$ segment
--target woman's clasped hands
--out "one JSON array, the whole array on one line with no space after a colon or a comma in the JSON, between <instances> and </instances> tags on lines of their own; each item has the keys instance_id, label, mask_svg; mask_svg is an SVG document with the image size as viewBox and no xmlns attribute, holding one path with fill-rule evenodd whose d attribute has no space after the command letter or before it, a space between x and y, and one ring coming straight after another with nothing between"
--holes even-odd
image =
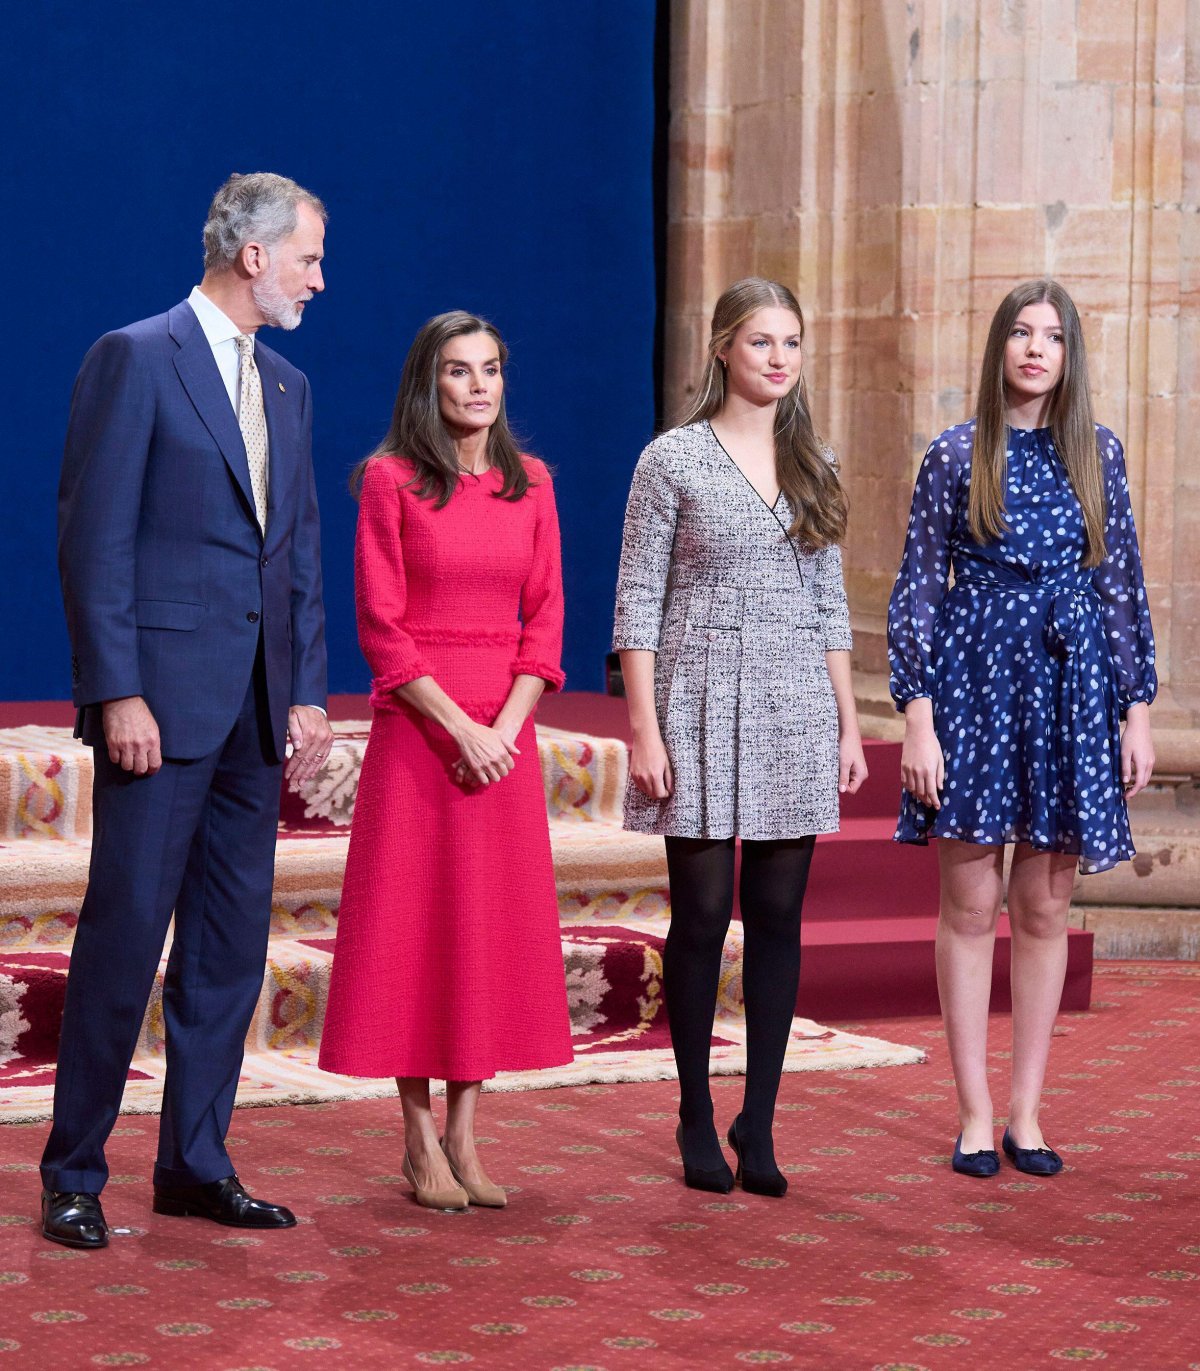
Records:
<instances>
[{"instance_id":1,"label":"woman's clasped hands","mask_svg":"<svg viewBox=\"0 0 1200 1371\"><path fill-rule=\"evenodd\" d=\"M461 754L451 770L456 784L471 788L500 781L512 771L520 751L516 744L516 729L499 724L490 727L468 719L452 736Z\"/></svg>"}]
</instances>

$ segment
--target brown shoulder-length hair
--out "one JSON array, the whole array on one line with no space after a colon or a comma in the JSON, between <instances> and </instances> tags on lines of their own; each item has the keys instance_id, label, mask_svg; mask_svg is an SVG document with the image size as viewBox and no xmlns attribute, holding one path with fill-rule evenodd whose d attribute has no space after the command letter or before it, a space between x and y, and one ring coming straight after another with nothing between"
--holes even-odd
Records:
<instances>
[{"instance_id":1,"label":"brown shoulder-length hair","mask_svg":"<svg viewBox=\"0 0 1200 1371\"><path fill-rule=\"evenodd\" d=\"M789 533L810 547L820 548L840 542L845 536L849 506L829 449L815 433L803 373L795 385L778 403L775 426L776 477L795 514ZM685 425L720 415L726 400L727 375L718 354L725 350L748 319L761 308L782 307L796 315L802 346L805 320L794 294L780 282L751 276L734 283L721 294L714 309L705 365L695 399L681 422Z\"/></svg>"},{"instance_id":2,"label":"brown shoulder-length hair","mask_svg":"<svg viewBox=\"0 0 1200 1371\"><path fill-rule=\"evenodd\" d=\"M1064 348L1063 374L1051 397L1048 414L1052 440L1082 510L1086 539L1083 567L1099 566L1106 555L1104 532L1106 505L1102 466L1093 416L1084 339L1077 308L1064 287L1051 278L1023 281L1008 294L993 316L983 357L977 403L968 503L968 525L972 536L979 544L999 538L1007 529L1005 494L1007 471L1007 401L1004 378L1005 348L1022 309L1036 303L1048 303L1057 311L1061 323Z\"/></svg>"},{"instance_id":3,"label":"brown shoulder-length hair","mask_svg":"<svg viewBox=\"0 0 1200 1371\"><path fill-rule=\"evenodd\" d=\"M367 464L376 459L399 456L411 462L414 470L408 483L420 498L433 500L437 509L444 507L458 487L461 473L454 445L441 414L438 390L438 372L444 348L453 338L484 332L494 340L502 369L508 361L508 350L495 325L480 317L458 309L431 318L418 330L404 362L389 431L373 451L353 469L349 488L358 498ZM503 392L494 422L487 434L488 463L502 474L502 485L496 497L516 501L525 496L531 482L517 441L508 424Z\"/></svg>"}]
</instances>

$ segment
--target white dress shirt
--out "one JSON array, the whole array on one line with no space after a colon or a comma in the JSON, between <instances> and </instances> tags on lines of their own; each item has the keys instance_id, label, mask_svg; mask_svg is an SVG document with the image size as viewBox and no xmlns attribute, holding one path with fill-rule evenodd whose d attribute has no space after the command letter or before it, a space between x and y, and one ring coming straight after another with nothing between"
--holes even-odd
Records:
<instances>
[{"instance_id":1,"label":"white dress shirt","mask_svg":"<svg viewBox=\"0 0 1200 1371\"><path fill-rule=\"evenodd\" d=\"M187 302L193 310L208 341L235 414L238 412L240 388L239 361L236 340L241 332L228 316L196 286L192 289ZM252 352L254 345L254 335L250 333Z\"/></svg>"},{"instance_id":2,"label":"white dress shirt","mask_svg":"<svg viewBox=\"0 0 1200 1371\"><path fill-rule=\"evenodd\" d=\"M193 310L210 346L233 410L237 415L239 392L239 357L235 340L241 332L228 316L196 286L192 289L187 302ZM319 706L312 706L325 715L325 710Z\"/></svg>"}]
</instances>

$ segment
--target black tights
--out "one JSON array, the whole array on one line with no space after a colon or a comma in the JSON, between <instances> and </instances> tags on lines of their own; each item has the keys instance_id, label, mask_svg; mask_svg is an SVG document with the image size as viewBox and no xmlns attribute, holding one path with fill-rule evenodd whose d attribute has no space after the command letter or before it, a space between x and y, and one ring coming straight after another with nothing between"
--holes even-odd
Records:
<instances>
[{"instance_id":1,"label":"black tights","mask_svg":"<svg viewBox=\"0 0 1200 1371\"><path fill-rule=\"evenodd\" d=\"M739 893L744 939L742 983L747 1025L747 1067L739 1133L748 1168L769 1171L774 1167L771 1131L782 1068L798 991L800 960L800 917L814 843L810 837L774 841L742 841ZM666 837L672 918L664 952L664 991L680 1086L680 1113L686 1157L691 1164L711 1169L721 1163L709 1083L709 1058L724 941L733 910L735 839L715 840Z\"/></svg>"}]
</instances>

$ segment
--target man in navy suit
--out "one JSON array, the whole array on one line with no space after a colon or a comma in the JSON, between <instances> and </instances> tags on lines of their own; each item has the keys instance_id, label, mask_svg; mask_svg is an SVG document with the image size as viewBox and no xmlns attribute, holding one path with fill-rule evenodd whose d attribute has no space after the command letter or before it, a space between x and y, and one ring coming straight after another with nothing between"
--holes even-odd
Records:
<instances>
[{"instance_id":1,"label":"man in navy suit","mask_svg":"<svg viewBox=\"0 0 1200 1371\"><path fill-rule=\"evenodd\" d=\"M176 922L164 985L167 1066L154 1185L154 1211L255 1228L291 1227L294 1215L246 1193L224 1146L249 1024L263 985L283 761L290 737L289 778L308 779L327 756L332 735L325 717L326 670L317 509L311 451L312 402L306 377L255 338L262 325L293 329L322 283L325 209L316 197L286 177L259 173L231 177L214 198L204 230L205 274L185 303L100 338L84 359L73 394L59 496L59 562L71 647L78 734L95 749L91 872L72 951L58 1060L53 1126L41 1164L43 1234L70 1247L102 1248L109 1237L99 1197L108 1175L103 1149L115 1119L172 913Z\"/></svg>"}]
</instances>

